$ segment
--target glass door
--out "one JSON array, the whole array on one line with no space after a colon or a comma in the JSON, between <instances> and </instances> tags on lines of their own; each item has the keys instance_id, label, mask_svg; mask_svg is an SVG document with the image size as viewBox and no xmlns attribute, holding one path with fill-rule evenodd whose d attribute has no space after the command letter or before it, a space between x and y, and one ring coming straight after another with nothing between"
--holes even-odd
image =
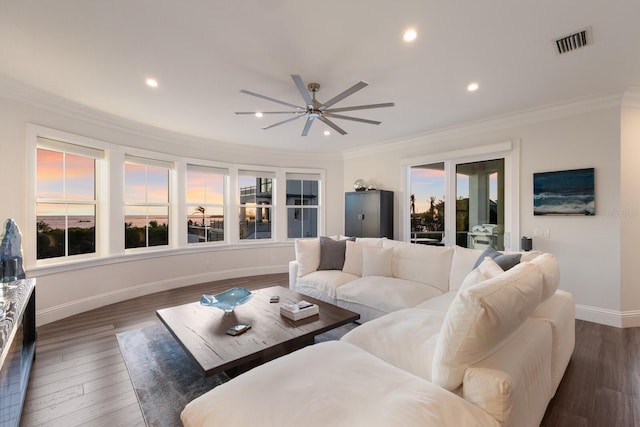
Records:
<instances>
[{"instance_id":1,"label":"glass door","mask_svg":"<svg viewBox=\"0 0 640 427\"><path fill-rule=\"evenodd\" d=\"M504 194L505 194L504 175L505 163L504 158L456 164L456 244L459 246L477 249L492 247L497 250L504 250L505 218Z\"/></svg>"},{"instance_id":2,"label":"glass door","mask_svg":"<svg viewBox=\"0 0 640 427\"><path fill-rule=\"evenodd\" d=\"M432 245L444 245L445 217L445 162L440 162L424 165L412 166L410 174L410 204L409 208L411 233L410 238L411 242Z\"/></svg>"}]
</instances>

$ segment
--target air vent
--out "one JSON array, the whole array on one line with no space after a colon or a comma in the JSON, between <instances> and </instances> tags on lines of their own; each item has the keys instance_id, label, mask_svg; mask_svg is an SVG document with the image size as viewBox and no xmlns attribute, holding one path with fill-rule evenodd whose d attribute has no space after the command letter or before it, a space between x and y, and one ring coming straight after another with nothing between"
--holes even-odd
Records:
<instances>
[{"instance_id":1,"label":"air vent","mask_svg":"<svg viewBox=\"0 0 640 427\"><path fill-rule=\"evenodd\" d=\"M585 29L561 38L555 40L558 55L559 54L564 54L572 51L579 48L592 44L591 27Z\"/></svg>"}]
</instances>

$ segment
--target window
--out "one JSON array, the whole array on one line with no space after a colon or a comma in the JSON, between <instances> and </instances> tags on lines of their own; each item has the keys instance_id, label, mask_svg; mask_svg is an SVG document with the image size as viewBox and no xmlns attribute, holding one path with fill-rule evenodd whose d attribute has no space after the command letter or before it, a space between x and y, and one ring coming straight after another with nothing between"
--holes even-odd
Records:
<instances>
[{"instance_id":1,"label":"window","mask_svg":"<svg viewBox=\"0 0 640 427\"><path fill-rule=\"evenodd\" d=\"M274 178L274 174L269 172L241 171L238 172L239 194L240 203L239 210L239 240L264 239L271 239L272 235L273 192Z\"/></svg>"},{"instance_id":2,"label":"window","mask_svg":"<svg viewBox=\"0 0 640 427\"><path fill-rule=\"evenodd\" d=\"M219 241L224 241L224 193L226 170L211 167L192 165L188 164L187 169L187 192L186 196L187 208L187 217L188 243L197 243Z\"/></svg>"},{"instance_id":3,"label":"window","mask_svg":"<svg viewBox=\"0 0 640 427\"><path fill-rule=\"evenodd\" d=\"M171 167L171 163L126 156L124 170L125 249L169 245L169 171Z\"/></svg>"},{"instance_id":4,"label":"window","mask_svg":"<svg viewBox=\"0 0 640 427\"><path fill-rule=\"evenodd\" d=\"M319 179L319 175L287 174L286 189L287 223L287 238L298 238L317 237L318 233Z\"/></svg>"},{"instance_id":5,"label":"window","mask_svg":"<svg viewBox=\"0 0 640 427\"><path fill-rule=\"evenodd\" d=\"M37 139L36 158L36 256L37 260L96 253L97 200L96 181L97 160L103 158L103 151L40 137Z\"/></svg>"}]
</instances>

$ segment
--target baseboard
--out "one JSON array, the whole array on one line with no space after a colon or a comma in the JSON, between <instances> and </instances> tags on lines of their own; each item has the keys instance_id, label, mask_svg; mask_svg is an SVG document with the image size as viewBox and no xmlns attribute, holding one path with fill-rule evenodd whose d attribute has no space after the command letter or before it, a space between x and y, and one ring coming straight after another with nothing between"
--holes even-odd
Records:
<instances>
[{"instance_id":1,"label":"baseboard","mask_svg":"<svg viewBox=\"0 0 640 427\"><path fill-rule=\"evenodd\" d=\"M122 301L167 290L213 281L267 274L287 273L288 265L277 265L273 266L251 267L213 272L147 283L100 294L85 298L67 302L56 306L45 308L36 312L37 326L46 324L77 314ZM288 287L286 281L282 286Z\"/></svg>"},{"instance_id":2,"label":"baseboard","mask_svg":"<svg viewBox=\"0 0 640 427\"><path fill-rule=\"evenodd\" d=\"M577 319L610 326L621 328L636 327L640 327L640 310L635 310L621 311L605 309L591 306L587 306L576 304L576 317Z\"/></svg>"}]
</instances>

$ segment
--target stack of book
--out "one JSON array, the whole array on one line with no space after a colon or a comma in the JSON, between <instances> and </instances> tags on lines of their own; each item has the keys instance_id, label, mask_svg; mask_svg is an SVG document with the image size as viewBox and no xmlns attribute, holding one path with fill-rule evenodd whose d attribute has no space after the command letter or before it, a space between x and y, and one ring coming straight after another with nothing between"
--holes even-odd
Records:
<instances>
[{"instance_id":1,"label":"stack of book","mask_svg":"<svg viewBox=\"0 0 640 427\"><path fill-rule=\"evenodd\" d=\"M284 316L295 321L309 317L315 315L319 313L319 309L318 305L304 301L299 302L294 304L284 304L280 306L280 313Z\"/></svg>"}]
</instances>

